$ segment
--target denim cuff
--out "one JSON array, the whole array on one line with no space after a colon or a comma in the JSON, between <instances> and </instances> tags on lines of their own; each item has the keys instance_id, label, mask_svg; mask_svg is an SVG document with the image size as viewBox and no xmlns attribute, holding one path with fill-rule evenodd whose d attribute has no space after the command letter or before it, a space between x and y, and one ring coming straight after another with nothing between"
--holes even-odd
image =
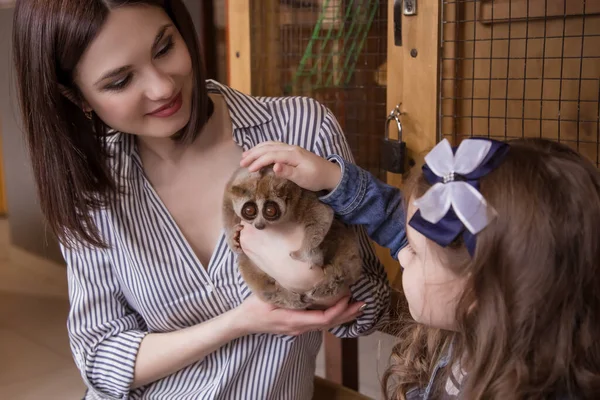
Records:
<instances>
[{"instance_id":1,"label":"denim cuff","mask_svg":"<svg viewBox=\"0 0 600 400\"><path fill-rule=\"evenodd\" d=\"M348 162L338 155L333 154L326 158L328 161L335 162L340 165L342 177L335 189L323 196L319 197L320 201L332 207L336 214L341 215L345 215L351 213L356 207L360 205L365 194L367 178L364 171L353 164Z\"/></svg>"}]
</instances>

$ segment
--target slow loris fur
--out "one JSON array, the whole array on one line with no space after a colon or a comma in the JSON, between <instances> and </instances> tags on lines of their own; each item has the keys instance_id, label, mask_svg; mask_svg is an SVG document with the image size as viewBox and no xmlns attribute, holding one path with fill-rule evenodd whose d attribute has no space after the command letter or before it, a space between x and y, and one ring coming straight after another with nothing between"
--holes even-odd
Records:
<instances>
[{"instance_id":1,"label":"slow loris fur","mask_svg":"<svg viewBox=\"0 0 600 400\"><path fill-rule=\"evenodd\" d=\"M263 300L279 307L294 309L323 308L327 301L349 291L349 287L357 281L360 275L362 266L357 235L353 229L334 218L334 211L319 200L316 193L303 189L291 181L277 176L271 166L267 166L257 172L251 173L246 169L242 168L235 172L225 188L223 204L224 225L229 246L238 256L238 264L242 277L253 293ZM314 287L303 293L294 292L283 287L276 280L256 266L242 250L239 242L242 220L258 229L269 229L270 225L290 222L303 225L305 234L300 248L289 254L294 259L309 263L311 268L322 268L325 278Z\"/></svg>"}]
</instances>

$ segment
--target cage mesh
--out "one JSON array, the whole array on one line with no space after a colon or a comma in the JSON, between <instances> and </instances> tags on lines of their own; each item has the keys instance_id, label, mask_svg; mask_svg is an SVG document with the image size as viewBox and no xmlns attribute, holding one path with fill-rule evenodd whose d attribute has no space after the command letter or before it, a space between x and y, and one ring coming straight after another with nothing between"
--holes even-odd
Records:
<instances>
[{"instance_id":1,"label":"cage mesh","mask_svg":"<svg viewBox=\"0 0 600 400\"><path fill-rule=\"evenodd\" d=\"M502 139L524 137L544 137L562 142L576 149L600 166L600 1L594 0L456 0L442 2L442 38L440 96L440 136L456 142L471 136L486 136Z\"/></svg>"},{"instance_id":2,"label":"cage mesh","mask_svg":"<svg viewBox=\"0 0 600 400\"><path fill-rule=\"evenodd\" d=\"M380 177L384 176L379 164L379 144L385 130L386 108L386 93L385 70L387 51L387 1L381 0L250 0L252 94L260 96L308 96L316 99L331 109L343 129L356 160L359 165Z\"/></svg>"}]
</instances>

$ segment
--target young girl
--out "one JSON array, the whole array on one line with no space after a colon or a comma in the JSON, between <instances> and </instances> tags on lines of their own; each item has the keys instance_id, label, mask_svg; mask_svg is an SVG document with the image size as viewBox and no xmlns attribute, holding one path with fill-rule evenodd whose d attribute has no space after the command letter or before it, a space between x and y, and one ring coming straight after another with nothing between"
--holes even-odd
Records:
<instances>
[{"instance_id":1,"label":"young girl","mask_svg":"<svg viewBox=\"0 0 600 400\"><path fill-rule=\"evenodd\" d=\"M405 323L399 342L392 355L392 364L383 379L388 399L600 399L600 181L600 173L590 162L563 145L539 139L517 140L506 144L484 139L464 140L454 154L447 141L441 142L426 158L426 163L408 187L408 223L404 229L405 213L399 191L376 180L366 172L336 156L329 157L330 162L301 149L277 143L266 143L246 153L241 164L254 169L272 162L280 174L309 189L331 191L321 199L330 204L345 222L365 224L374 240L390 248L403 267L403 287L410 313L416 323Z\"/></svg>"}]
</instances>

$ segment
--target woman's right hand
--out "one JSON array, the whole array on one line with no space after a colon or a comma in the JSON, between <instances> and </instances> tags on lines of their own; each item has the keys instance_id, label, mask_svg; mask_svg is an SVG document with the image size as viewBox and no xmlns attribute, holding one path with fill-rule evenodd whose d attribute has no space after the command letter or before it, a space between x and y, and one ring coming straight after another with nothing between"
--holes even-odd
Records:
<instances>
[{"instance_id":1,"label":"woman's right hand","mask_svg":"<svg viewBox=\"0 0 600 400\"><path fill-rule=\"evenodd\" d=\"M262 333L282 334L296 336L310 331L325 330L354 320L361 315L365 303L359 302L348 304L349 297L344 297L327 310L293 310L278 308L259 299L256 295L252 295L235 309L238 314L239 322L242 326L242 330L247 334Z\"/></svg>"}]
</instances>

